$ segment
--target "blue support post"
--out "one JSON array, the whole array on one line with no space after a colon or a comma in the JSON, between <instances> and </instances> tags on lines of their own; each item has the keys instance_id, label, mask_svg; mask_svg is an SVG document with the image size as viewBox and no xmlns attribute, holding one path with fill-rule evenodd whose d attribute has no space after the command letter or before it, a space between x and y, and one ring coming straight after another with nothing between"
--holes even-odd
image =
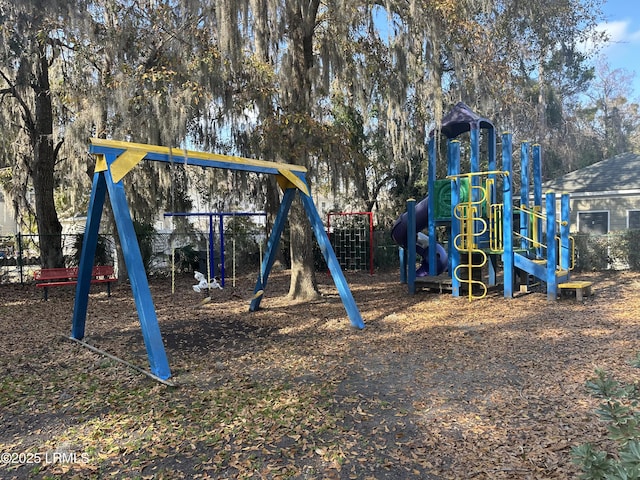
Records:
<instances>
[{"instance_id":1,"label":"blue support post","mask_svg":"<svg viewBox=\"0 0 640 480\"><path fill-rule=\"evenodd\" d=\"M471 173L478 173L480 170L480 132L479 128L471 128L470 133L470 165ZM475 211L473 217L482 217L482 205L478 205L477 203L480 199L480 193L477 187L481 186L481 178L477 175L473 175L470 180L471 189L469 193L473 203L471 208ZM479 233L485 224L479 221L473 221L473 230L474 238L473 243L476 244L476 239L475 235Z\"/></svg>"},{"instance_id":2,"label":"blue support post","mask_svg":"<svg viewBox=\"0 0 640 480\"><path fill-rule=\"evenodd\" d=\"M437 249L436 226L435 210L436 202L435 188L436 178L436 142L434 137L429 138L428 147L428 191L429 195L428 200L428 230L429 246L428 253L429 275L433 276L437 276Z\"/></svg>"},{"instance_id":3,"label":"blue support post","mask_svg":"<svg viewBox=\"0 0 640 480\"><path fill-rule=\"evenodd\" d=\"M542 213L542 154L540 145L534 144L532 149L533 158L532 171L534 186L534 210ZM537 225L537 230L540 237L540 243L542 243L542 220L539 216L533 219ZM536 258L543 258L542 246L536 248Z\"/></svg>"},{"instance_id":4,"label":"blue support post","mask_svg":"<svg viewBox=\"0 0 640 480\"><path fill-rule=\"evenodd\" d=\"M352 327L363 329L365 326L354 299L342 271L338 260L332 247L326 232L321 218L310 195L300 194L300 196L315 235L318 244L328 266L333 279L351 323Z\"/></svg>"},{"instance_id":5,"label":"blue support post","mask_svg":"<svg viewBox=\"0 0 640 480\"><path fill-rule=\"evenodd\" d=\"M492 171L497 171L496 140L495 128L492 126L487 129L488 140L487 144L488 158L488 170L494 172ZM497 193L496 189L492 189L492 194L488 201L493 204L497 202ZM489 178L493 180L495 186L497 184L497 178L496 174L490 174Z\"/></svg>"},{"instance_id":6,"label":"blue support post","mask_svg":"<svg viewBox=\"0 0 640 480\"><path fill-rule=\"evenodd\" d=\"M220 247L220 268L221 286L224 287L225 285L225 278L226 274L225 269L225 256L224 227L224 214L219 216L219 225Z\"/></svg>"},{"instance_id":7,"label":"blue support post","mask_svg":"<svg viewBox=\"0 0 640 480\"><path fill-rule=\"evenodd\" d=\"M110 173L106 171L107 186L123 252L125 262L136 306L150 366L151 373L164 380L168 379L171 374L162 339L157 317L133 223L129 212L129 208L122 182L115 183L111 181Z\"/></svg>"},{"instance_id":8,"label":"blue support post","mask_svg":"<svg viewBox=\"0 0 640 480\"><path fill-rule=\"evenodd\" d=\"M451 180L451 241L452 245L450 249L451 255L450 254L451 262L450 271L452 274L452 296L456 297L460 297L460 282L453 273L460 264L460 253L455 244L455 239L461 232L460 225L460 221L456 219L454 214L455 208L460 202L460 178L455 178ZM448 175L460 175L460 142L456 140L448 141Z\"/></svg>"},{"instance_id":9,"label":"blue support post","mask_svg":"<svg viewBox=\"0 0 640 480\"><path fill-rule=\"evenodd\" d=\"M495 172L497 168L496 147L495 128L492 126L486 130L487 140L488 171ZM497 265L499 256L494 254L489 254L488 271L488 286L494 286L497 284ZM488 210L492 205L497 203L497 175L494 173L490 173L488 179L490 180L489 184L493 186L488 192L488 197L486 200ZM493 228L490 224L489 229Z\"/></svg>"},{"instance_id":10,"label":"blue support post","mask_svg":"<svg viewBox=\"0 0 640 480\"><path fill-rule=\"evenodd\" d=\"M546 213L547 217L546 228L547 256L547 276L546 280L547 286L547 300L557 300L557 290L556 267L558 260L557 243L555 238L556 228L556 204L555 193L551 192L547 192L546 197Z\"/></svg>"},{"instance_id":11,"label":"blue support post","mask_svg":"<svg viewBox=\"0 0 640 480\"><path fill-rule=\"evenodd\" d=\"M260 305L270 272L276 259L279 242L286 223L288 213L297 190L294 188L288 188L284 190L283 197L268 240L265 253L258 278L254 290L254 296L250 304L249 311L254 311L258 310Z\"/></svg>"},{"instance_id":12,"label":"blue support post","mask_svg":"<svg viewBox=\"0 0 640 480\"><path fill-rule=\"evenodd\" d=\"M570 197L568 193L563 193L561 196L561 212L560 235L560 268L568 273L571 267L571 254L572 254L570 242Z\"/></svg>"},{"instance_id":13,"label":"blue support post","mask_svg":"<svg viewBox=\"0 0 640 480\"><path fill-rule=\"evenodd\" d=\"M512 164L512 135L509 133L504 133L502 137L502 170L506 172L503 181L503 266L504 298L513 298L514 277L515 275L513 242L513 217Z\"/></svg>"},{"instance_id":14,"label":"blue support post","mask_svg":"<svg viewBox=\"0 0 640 480\"><path fill-rule=\"evenodd\" d=\"M87 217L80 260L73 313L71 337L77 340L83 340L85 333L85 327L91 281L91 275L98 239L99 228L107 189L104 174L103 172L96 172L93 179L92 190Z\"/></svg>"},{"instance_id":15,"label":"blue support post","mask_svg":"<svg viewBox=\"0 0 640 480\"><path fill-rule=\"evenodd\" d=\"M521 145L521 181L520 204L523 209L529 209L529 191L530 187L529 180L529 169L530 165L529 154L529 146L527 142L523 142ZM520 233L521 237L520 242L520 248L523 250L528 250L528 244L530 236L529 227L530 218L533 218L535 222L536 217L532 217L524 211L520 211Z\"/></svg>"},{"instance_id":16,"label":"blue support post","mask_svg":"<svg viewBox=\"0 0 640 480\"><path fill-rule=\"evenodd\" d=\"M415 288L416 270L416 241L417 237L416 226L416 215L415 211L416 201L415 199L408 199L407 202L407 279L408 290L410 294L414 294L416 290Z\"/></svg>"},{"instance_id":17,"label":"blue support post","mask_svg":"<svg viewBox=\"0 0 640 480\"><path fill-rule=\"evenodd\" d=\"M125 262L136 306L150 366L151 373L164 381L168 379L171 375L153 302L141 254L122 181L114 183L109 168L103 172L96 173L105 180L94 181L94 186L98 185L92 193L96 204L93 208L97 208L100 198L104 195L101 191L103 182L106 184L123 252ZM74 312L74 326L80 322L79 317L84 313L86 317L86 304L90 282L89 276L95 251L95 247L83 253L84 258L82 277L78 280L77 290L79 299L76 304L79 310ZM97 242L97 225L100 215L92 211L88 218L89 234L92 238L92 242ZM112 151L105 154L106 163L110 165L117 159L118 151Z\"/></svg>"},{"instance_id":18,"label":"blue support post","mask_svg":"<svg viewBox=\"0 0 640 480\"><path fill-rule=\"evenodd\" d=\"M480 135L479 128L472 128L470 131L470 163L471 173L478 173L480 170ZM471 184L475 187L480 186L480 177L476 175L471 177ZM479 200L478 192L476 188L472 188L471 192L473 202L475 202Z\"/></svg>"}]
</instances>

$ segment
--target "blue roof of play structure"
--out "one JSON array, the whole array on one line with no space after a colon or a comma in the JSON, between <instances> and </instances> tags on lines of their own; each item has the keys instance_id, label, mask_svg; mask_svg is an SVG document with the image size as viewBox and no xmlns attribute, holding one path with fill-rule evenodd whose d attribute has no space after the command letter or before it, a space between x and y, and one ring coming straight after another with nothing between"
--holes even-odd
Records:
<instances>
[{"instance_id":1,"label":"blue roof of play structure","mask_svg":"<svg viewBox=\"0 0 640 480\"><path fill-rule=\"evenodd\" d=\"M472 111L470 107L463 102L458 102L448 114L443 117L440 132L450 139L456 138L459 135L472 129L493 128L492 122L485 118L481 117ZM433 130L430 135L433 135Z\"/></svg>"}]
</instances>

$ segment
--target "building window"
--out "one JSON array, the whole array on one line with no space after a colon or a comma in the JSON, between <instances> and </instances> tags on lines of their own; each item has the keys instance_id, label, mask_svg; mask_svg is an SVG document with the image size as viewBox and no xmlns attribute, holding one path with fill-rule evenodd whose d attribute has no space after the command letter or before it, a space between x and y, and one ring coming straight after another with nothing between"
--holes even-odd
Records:
<instances>
[{"instance_id":1,"label":"building window","mask_svg":"<svg viewBox=\"0 0 640 480\"><path fill-rule=\"evenodd\" d=\"M603 235L608 233L609 229L609 211L601 211L599 212L578 212L578 229L579 233L599 234Z\"/></svg>"},{"instance_id":2,"label":"building window","mask_svg":"<svg viewBox=\"0 0 640 480\"><path fill-rule=\"evenodd\" d=\"M630 229L640 229L640 210L632 210L628 211L627 227Z\"/></svg>"}]
</instances>

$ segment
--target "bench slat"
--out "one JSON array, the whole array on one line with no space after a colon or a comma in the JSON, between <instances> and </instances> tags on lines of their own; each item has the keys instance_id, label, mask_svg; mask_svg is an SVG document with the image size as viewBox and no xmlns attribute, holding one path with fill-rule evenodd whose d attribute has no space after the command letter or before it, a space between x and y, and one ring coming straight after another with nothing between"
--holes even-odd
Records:
<instances>
[{"instance_id":1,"label":"bench slat","mask_svg":"<svg viewBox=\"0 0 640 480\"><path fill-rule=\"evenodd\" d=\"M69 268L61 268L41 269L34 272L34 280L49 280L72 279L77 279L79 272L79 267L71 267ZM97 266L92 269L92 277L114 276L114 271L113 266Z\"/></svg>"},{"instance_id":2,"label":"bench slat","mask_svg":"<svg viewBox=\"0 0 640 480\"><path fill-rule=\"evenodd\" d=\"M67 281L52 281L42 282L35 285L39 288L45 287L49 287L71 285L76 285L78 280L69 280ZM103 283L111 283L115 281L115 278L103 278L99 279L92 279L91 282L92 284Z\"/></svg>"},{"instance_id":3,"label":"bench slat","mask_svg":"<svg viewBox=\"0 0 640 480\"><path fill-rule=\"evenodd\" d=\"M79 272L79 267L71 267L69 268L61 268L41 269L34 272L34 278L37 287L44 289L44 299L48 300L48 287L76 285ZM92 268L91 284L100 283L107 283L108 293L110 297L110 283L117 281L117 279L114 275L114 270L113 266L96 266Z\"/></svg>"}]
</instances>

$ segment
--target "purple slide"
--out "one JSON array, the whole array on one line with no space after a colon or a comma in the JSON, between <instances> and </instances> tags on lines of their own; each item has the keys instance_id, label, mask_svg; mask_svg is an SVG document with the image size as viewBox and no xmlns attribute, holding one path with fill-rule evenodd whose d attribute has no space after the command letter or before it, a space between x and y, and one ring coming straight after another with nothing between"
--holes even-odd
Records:
<instances>
[{"instance_id":1,"label":"purple slide","mask_svg":"<svg viewBox=\"0 0 640 480\"><path fill-rule=\"evenodd\" d=\"M416 230L418 237L416 241L416 253L422 257L422 261L421 265L416 272L416 276L421 277L429 275L428 251L429 247L428 237L420 232L428 225L428 196L416 204ZM407 212L405 212L394 223L391 234L392 238L396 243L404 248L407 248ZM437 265L436 270L438 275L445 271L448 266L448 254L442 245L436 243L436 251Z\"/></svg>"}]
</instances>

